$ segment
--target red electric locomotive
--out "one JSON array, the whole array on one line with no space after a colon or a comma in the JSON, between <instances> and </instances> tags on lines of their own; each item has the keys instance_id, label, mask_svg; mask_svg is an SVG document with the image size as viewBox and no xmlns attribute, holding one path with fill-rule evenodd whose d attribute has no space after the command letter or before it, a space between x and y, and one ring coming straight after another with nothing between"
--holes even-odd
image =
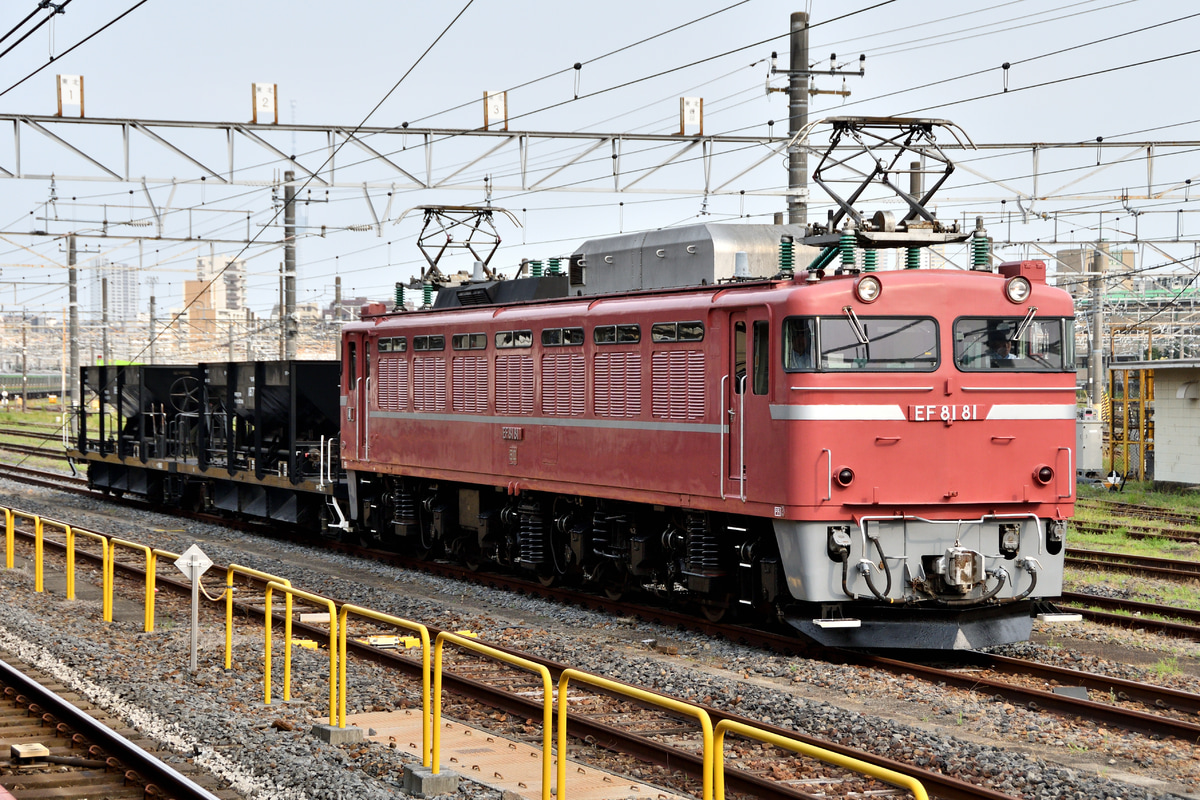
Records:
<instances>
[{"instance_id":1,"label":"red electric locomotive","mask_svg":"<svg viewBox=\"0 0 1200 800\"><path fill-rule=\"evenodd\" d=\"M843 274L797 273L795 278L392 313L375 303L343 333L341 456L349 481L350 526L395 547L523 569L541 579L618 593L644 589L696 607L708 616L782 617L813 639L844 646L957 648L987 646L1028 637L1032 602L1061 594L1064 521L1073 513L1075 387L1072 306L1068 293L1047 285L1043 263L1025 260L990 271L914 270Z\"/></svg>"}]
</instances>

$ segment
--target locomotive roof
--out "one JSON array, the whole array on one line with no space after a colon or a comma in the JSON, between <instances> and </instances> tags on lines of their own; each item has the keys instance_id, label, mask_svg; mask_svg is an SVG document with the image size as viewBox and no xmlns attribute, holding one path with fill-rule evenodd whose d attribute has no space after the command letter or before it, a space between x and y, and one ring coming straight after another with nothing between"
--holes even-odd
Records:
<instances>
[{"instance_id":1,"label":"locomotive roof","mask_svg":"<svg viewBox=\"0 0 1200 800\"><path fill-rule=\"evenodd\" d=\"M851 286L866 273L849 273L829 276L810 283L806 281L804 272L798 272L796 277L730 282L711 285L643 290L525 300L517 302L398 312L386 310L382 303L365 306L362 321L349 326L368 325L372 327L388 321L419 316L426 320L443 319L448 322L462 314L480 310L497 317L503 312L538 308L547 311L549 316L558 316L557 309L574 314L582 306L592 309L613 302L660 299L669 301L721 294L733 296L751 292L773 292L779 289L798 289L815 300L826 294L852 292ZM921 270L900 270L869 273L881 278L886 288L897 289L898 282L923 292L930 287L989 278L995 279L998 295L1009 276L991 272L925 269ZM1042 305L1042 314L1071 314L1069 294L1036 279L1034 283L1053 290L1062 302L1047 302L1051 299L1043 294L1038 302ZM936 301L930 297L929 310L937 309ZM1027 303L1016 307L1023 311ZM369 313L373 307L379 310L375 313ZM840 312L842 305L837 305L836 312Z\"/></svg>"}]
</instances>

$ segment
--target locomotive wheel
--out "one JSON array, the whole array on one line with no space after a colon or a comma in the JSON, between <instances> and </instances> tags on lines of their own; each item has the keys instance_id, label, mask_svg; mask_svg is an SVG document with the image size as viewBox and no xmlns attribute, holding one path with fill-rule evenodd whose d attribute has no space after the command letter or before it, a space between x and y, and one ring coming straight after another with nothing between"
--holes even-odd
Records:
<instances>
[{"instance_id":1,"label":"locomotive wheel","mask_svg":"<svg viewBox=\"0 0 1200 800\"><path fill-rule=\"evenodd\" d=\"M552 568L548 571L539 571L536 576L539 583L544 587L550 588L558 582L558 575Z\"/></svg>"},{"instance_id":2,"label":"locomotive wheel","mask_svg":"<svg viewBox=\"0 0 1200 800\"><path fill-rule=\"evenodd\" d=\"M627 575L623 574L614 579L605 581L602 585L602 591L605 597L610 601L617 602L622 600L632 592L633 586L629 580Z\"/></svg>"},{"instance_id":3,"label":"locomotive wheel","mask_svg":"<svg viewBox=\"0 0 1200 800\"><path fill-rule=\"evenodd\" d=\"M731 596L727 595L713 600L704 600L699 603L699 609L704 618L711 623L720 623L730 618L733 609Z\"/></svg>"}]
</instances>

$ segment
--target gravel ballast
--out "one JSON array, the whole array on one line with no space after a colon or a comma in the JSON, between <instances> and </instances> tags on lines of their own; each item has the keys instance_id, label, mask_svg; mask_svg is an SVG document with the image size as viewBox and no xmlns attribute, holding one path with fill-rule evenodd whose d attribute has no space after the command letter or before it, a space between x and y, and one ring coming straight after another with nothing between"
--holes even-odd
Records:
<instances>
[{"instance_id":1,"label":"gravel ballast","mask_svg":"<svg viewBox=\"0 0 1200 800\"><path fill-rule=\"evenodd\" d=\"M470 628L483 639L522 649L616 680L657 688L663 692L991 786L1016 797L1046 799L1200 797L1200 748L1173 740L1158 740L1068 720L910 678L767 653L626 618L619 618L307 548L153 514L115 508L0 481L0 493L10 505L179 553L195 542L217 563L233 562L289 578L295 587L444 628ZM402 797L402 766L414 763L407 754L381 745L329 746L308 733L313 725L327 722L328 653L296 649L293 655L293 702L262 704L262 634L237 637L234 671L223 668L223 629L214 624L203 632L198 673L188 671L189 637L184 603L161 593L158 631L141 633L141 618L104 624L96 600L65 601L60 593L34 594L30 570L0 571L0 646L88 697L94 703L166 745L174 755L207 768L244 796L258 798ZM1073 637L1099 638L1095 625L1056 630L1054 643L1027 643L1002 652L1195 691L1200 683L1185 669L1162 680L1150 671L1072 649ZM377 667L353 668L348 714L416 705L417 688ZM494 800L500 793L465 780L454 797ZM1195 648L1174 644L1174 657L1194 665ZM668 641L678 649L677 656L656 651L650 643ZM140 604L136 588L118 580L118 589ZM221 582L215 575L205 584L215 593Z\"/></svg>"}]
</instances>

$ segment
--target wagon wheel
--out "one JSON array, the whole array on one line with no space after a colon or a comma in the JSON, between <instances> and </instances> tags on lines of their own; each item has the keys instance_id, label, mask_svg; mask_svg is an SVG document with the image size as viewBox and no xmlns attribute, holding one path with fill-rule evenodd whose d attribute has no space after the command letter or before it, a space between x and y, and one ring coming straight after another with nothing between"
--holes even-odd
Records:
<instances>
[{"instance_id":1,"label":"wagon wheel","mask_svg":"<svg viewBox=\"0 0 1200 800\"><path fill-rule=\"evenodd\" d=\"M200 382L195 376L182 376L174 381L170 389L169 395L172 406L177 412L184 413L194 412L198 410L200 403Z\"/></svg>"}]
</instances>

